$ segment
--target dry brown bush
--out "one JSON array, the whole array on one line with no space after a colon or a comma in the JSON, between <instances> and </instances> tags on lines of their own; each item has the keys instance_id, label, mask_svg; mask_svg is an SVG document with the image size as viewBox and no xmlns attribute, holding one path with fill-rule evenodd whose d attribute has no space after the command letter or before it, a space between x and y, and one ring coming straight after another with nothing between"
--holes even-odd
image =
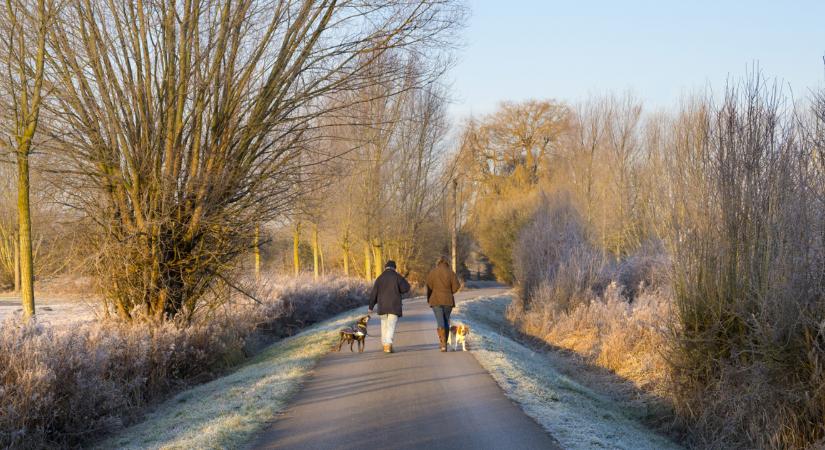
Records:
<instances>
[{"instance_id":1,"label":"dry brown bush","mask_svg":"<svg viewBox=\"0 0 825 450\"><path fill-rule=\"evenodd\" d=\"M816 142L809 139L823 123L806 123L805 113L795 114L782 92L757 75L740 85L729 87L723 103L708 116L705 138L693 157L703 170L698 191L706 194L689 202L698 206L697 213L679 223L685 238L674 242L676 321L672 335L675 351L670 355L675 384L674 396L682 414L695 423L697 444L708 448L803 448L825 440L825 371L825 350L822 324L825 319L825 206L822 187L825 175Z\"/></svg>"},{"instance_id":2,"label":"dry brown bush","mask_svg":"<svg viewBox=\"0 0 825 450\"><path fill-rule=\"evenodd\" d=\"M667 265L662 263L661 247L648 246L617 263L603 260L582 217L568 194L558 193L544 197L537 211L521 233L513 256L521 295L508 309L508 317L518 325L521 331L558 347L574 351L592 363L611 370L643 389L664 394L668 372L663 351L666 346L670 301L660 290L665 288Z\"/></svg>"},{"instance_id":3,"label":"dry brown bush","mask_svg":"<svg viewBox=\"0 0 825 450\"><path fill-rule=\"evenodd\" d=\"M589 295L588 291L596 281L602 268L600 257L589 241L588 231L570 197L565 194L549 196L542 195L538 208L526 226L520 231L513 253L513 263L516 279L520 285L522 301L528 302L541 291L540 296L552 302L558 311L568 311L579 303L588 299Z\"/></svg>"},{"instance_id":4,"label":"dry brown bush","mask_svg":"<svg viewBox=\"0 0 825 450\"><path fill-rule=\"evenodd\" d=\"M352 307L366 304L368 288L361 280L327 279L317 283L298 280L277 286L271 282L257 292L268 294L261 303L230 303L186 327L173 323L132 323L102 322L69 327L51 327L41 324L24 324L11 320L0 325L0 403L4 406L0 418L0 447L61 447L78 445L137 419L145 406L189 384L202 382L245 359L250 339L259 339L256 329L280 336L291 334L300 327Z\"/></svg>"},{"instance_id":5,"label":"dry brown bush","mask_svg":"<svg viewBox=\"0 0 825 450\"><path fill-rule=\"evenodd\" d=\"M519 311L517 305L508 310L508 316L517 323L523 333L536 337L554 346L576 352L591 363L610 370L642 389L667 398L669 370L663 349L667 348L668 335L666 325L669 319L672 301L657 291L642 292L633 303L621 295L622 287L612 282L600 297L591 293L586 302L580 302L568 310L560 310L552 302L553 294L540 289L535 293L529 310Z\"/></svg>"},{"instance_id":6,"label":"dry brown bush","mask_svg":"<svg viewBox=\"0 0 825 450\"><path fill-rule=\"evenodd\" d=\"M508 309L508 317L517 323L522 332L539 338L555 346L575 351L593 363L611 370L642 388L663 393L668 374L662 351L667 337L665 325L669 316L670 301L660 291L667 267L656 262L663 258L651 249L632 255L619 263L604 262L601 254L593 244L583 219L567 194L557 194L545 198L530 223L522 230L514 255L521 295Z\"/></svg>"}]
</instances>

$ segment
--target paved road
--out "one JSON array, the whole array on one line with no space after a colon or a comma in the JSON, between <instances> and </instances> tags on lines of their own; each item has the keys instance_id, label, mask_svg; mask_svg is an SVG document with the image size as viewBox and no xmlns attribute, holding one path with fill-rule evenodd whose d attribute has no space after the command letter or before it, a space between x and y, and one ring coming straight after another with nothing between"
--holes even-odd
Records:
<instances>
[{"instance_id":1,"label":"paved road","mask_svg":"<svg viewBox=\"0 0 825 450\"><path fill-rule=\"evenodd\" d=\"M394 354L383 354L380 349L380 326L377 319L371 323L365 352L360 354L344 351L326 356L284 414L263 433L252 446L257 449L503 449L556 449L559 444L509 400L469 352L438 352L434 317L425 302L419 299L405 301L404 314L397 328ZM502 289L480 289L460 293L458 299L500 293Z\"/></svg>"}]
</instances>

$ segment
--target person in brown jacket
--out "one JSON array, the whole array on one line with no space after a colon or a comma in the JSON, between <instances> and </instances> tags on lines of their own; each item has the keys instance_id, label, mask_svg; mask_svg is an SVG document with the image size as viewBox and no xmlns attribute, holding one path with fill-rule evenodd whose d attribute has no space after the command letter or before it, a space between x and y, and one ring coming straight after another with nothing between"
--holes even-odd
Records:
<instances>
[{"instance_id":1,"label":"person in brown jacket","mask_svg":"<svg viewBox=\"0 0 825 450\"><path fill-rule=\"evenodd\" d=\"M450 314L452 309L455 305L454 295L461 287L460 283L456 274L450 267L446 258L442 256L437 260L435 268L430 271L426 278L427 294L428 303L433 310L437 323L437 331L440 344L440 349L443 353L447 351L447 338L450 326L449 321Z\"/></svg>"}]
</instances>

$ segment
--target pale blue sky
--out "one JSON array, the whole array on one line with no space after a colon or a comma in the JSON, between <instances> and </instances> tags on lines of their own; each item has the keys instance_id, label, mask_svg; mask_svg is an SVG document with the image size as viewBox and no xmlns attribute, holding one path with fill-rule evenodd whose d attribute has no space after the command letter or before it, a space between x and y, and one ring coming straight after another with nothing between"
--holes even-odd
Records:
<instances>
[{"instance_id":1,"label":"pale blue sky","mask_svg":"<svg viewBox=\"0 0 825 450\"><path fill-rule=\"evenodd\" d=\"M728 76L741 77L755 61L766 75L779 78L792 87L795 97L802 97L809 89L825 85L825 0L660 0L554 0L540 1L518 0L467 0L472 11L465 34L465 47L459 51L457 65L451 74L455 103L449 108L454 118L491 112L499 101L533 98L552 98L573 101L587 97L591 93L631 90L652 109L674 106L682 94L710 85L718 92Z\"/></svg>"}]
</instances>

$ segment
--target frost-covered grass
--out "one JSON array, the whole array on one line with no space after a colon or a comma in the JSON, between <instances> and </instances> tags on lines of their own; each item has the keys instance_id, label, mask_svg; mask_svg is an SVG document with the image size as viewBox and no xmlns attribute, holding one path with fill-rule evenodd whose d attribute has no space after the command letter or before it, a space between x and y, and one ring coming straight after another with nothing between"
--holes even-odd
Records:
<instances>
[{"instance_id":1,"label":"frost-covered grass","mask_svg":"<svg viewBox=\"0 0 825 450\"><path fill-rule=\"evenodd\" d=\"M472 330L472 349L475 357L492 376L510 398L520 404L524 411L547 430L567 449L645 449L658 450L681 448L668 439L649 430L634 417L634 412L568 377L555 368L549 359L507 336L502 330L511 327L504 316L504 310L511 300L511 295L479 298L462 302L456 312L455 318L470 325Z\"/></svg>"},{"instance_id":2,"label":"frost-covered grass","mask_svg":"<svg viewBox=\"0 0 825 450\"><path fill-rule=\"evenodd\" d=\"M354 321L364 311L344 313L333 319L311 327L301 333L273 344L253 359L231 374L180 393L159 406L142 422L125 430L98 444L98 448L137 449L236 448L244 444L285 406L291 394L295 392L304 376L310 371L321 357L329 351L341 327Z\"/></svg>"},{"instance_id":3,"label":"frost-covered grass","mask_svg":"<svg viewBox=\"0 0 825 450\"><path fill-rule=\"evenodd\" d=\"M655 290L641 290L632 302L622 295L620 287L612 282L601 295L588 302L575 305L568 310L558 311L553 302L546 297L534 296L529 309L525 309L522 302L516 301L508 308L507 317L522 333L536 338L553 346L573 351L591 363L609 370L632 383L637 387L664 399L671 396L669 379L670 371L665 355L669 347L667 327L671 319L672 299L667 295Z\"/></svg>"},{"instance_id":4,"label":"frost-covered grass","mask_svg":"<svg viewBox=\"0 0 825 450\"><path fill-rule=\"evenodd\" d=\"M36 297L36 313L38 322L55 326L71 326L94 321L97 313L95 306L92 302L79 299L70 299L58 297ZM10 318L18 320L22 317L22 309L20 297L9 296L0 297L0 322Z\"/></svg>"},{"instance_id":5,"label":"frost-covered grass","mask_svg":"<svg viewBox=\"0 0 825 450\"><path fill-rule=\"evenodd\" d=\"M65 326L42 320L26 323L10 318L0 323L0 448L72 447L82 445L134 423L147 408L190 386L211 380L243 362L258 349L278 338L294 334L308 325L367 303L368 285L362 281L349 279L325 279L317 281L301 278L285 280L267 280L256 289L260 302L234 300L199 317L191 324L173 323L91 321Z\"/></svg>"}]
</instances>

